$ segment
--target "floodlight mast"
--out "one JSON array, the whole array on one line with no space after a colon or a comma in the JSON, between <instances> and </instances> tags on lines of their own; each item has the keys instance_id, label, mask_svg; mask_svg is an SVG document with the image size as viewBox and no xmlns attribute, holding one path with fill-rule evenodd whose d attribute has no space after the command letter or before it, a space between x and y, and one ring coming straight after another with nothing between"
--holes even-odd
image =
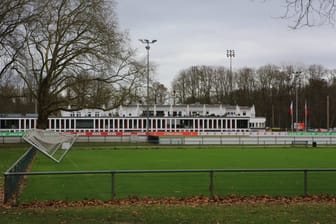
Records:
<instances>
[{"instance_id":1,"label":"floodlight mast","mask_svg":"<svg viewBox=\"0 0 336 224\"><path fill-rule=\"evenodd\" d=\"M226 55L228 59L229 57L230 61L230 74L229 79L230 83L230 87L231 101L232 101L232 97L233 85L233 81L232 66L232 58L236 57L235 56L235 50L231 49L229 50L227 50L227 54ZM230 102L232 103L234 102Z\"/></svg>"},{"instance_id":2,"label":"floodlight mast","mask_svg":"<svg viewBox=\"0 0 336 224\"><path fill-rule=\"evenodd\" d=\"M146 130L146 135L150 134L149 133L149 56L150 44L153 44L157 42L157 40L139 39L140 42L146 45L145 48L147 51L147 83L147 109Z\"/></svg>"}]
</instances>

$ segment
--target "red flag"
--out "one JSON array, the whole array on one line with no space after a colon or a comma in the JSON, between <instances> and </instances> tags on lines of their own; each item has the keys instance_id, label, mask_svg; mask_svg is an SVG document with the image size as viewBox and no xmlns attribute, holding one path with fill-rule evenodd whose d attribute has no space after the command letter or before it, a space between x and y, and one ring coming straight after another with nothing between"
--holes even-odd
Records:
<instances>
[{"instance_id":1,"label":"red flag","mask_svg":"<svg viewBox=\"0 0 336 224\"><path fill-rule=\"evenodd\" d=\"M290 107L290 115L293 116L293 102L291 102Z\"/></svg>"}]
</instances>

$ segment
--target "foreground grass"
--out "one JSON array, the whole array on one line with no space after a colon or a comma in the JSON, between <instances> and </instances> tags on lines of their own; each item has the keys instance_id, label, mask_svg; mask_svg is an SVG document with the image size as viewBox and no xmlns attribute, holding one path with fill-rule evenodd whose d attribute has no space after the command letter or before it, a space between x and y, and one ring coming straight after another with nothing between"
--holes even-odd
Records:
<instances>
[{"instance_id":1,"label":"foreground grass","mask_svg":"<svg viewBox=\"0 0 336 224\"><path fill-rule=\"evenodd\" d=\"M159 223L163 224L184 223L197 223L201 224L218 223L224 224L228 223L232 224L239 223L270 223L274 224L293 223L307 223L311 224L324 223L335 223L336 217L336 204L296 204L290 205L268 204L258 204L256 205L211 205L191 207L187 206L133 206L120 207L114 206L109 207L71 208L67 208L51 209L53 208L25 209L16 208L8 209L0 209L0 223L15 224L24 223L45 224L62 223L83 224L98 223L102 224L107 223L149 223Z\"/></svg>"},{"instance_id":2,"label":"foreground grass","mask_svg":"<svg viewBox=\"0 0 336 224\"><path fill-rule=\"evenodd\" d=\"M295 148L280 148L247 148L241 149L233 148L181 149L144 149L132 150L128 149L116 150L72 150L64 160L59 164L54 163L40 153L33 165L33 171L98 170L132 170L181 169L218 169L289 168L329 168L336 167L336 150L330 149L320 149L316 150ZM115 198L125 198L135 195L141 197L185 197L197 195L204 195L209 196L209 173L177 173L173 174L117 174L115 178ZM111 173L102 175L65 175L29 176L26 187L20 199L21 202L40 200L65 200L69 201L95 198L102 200L108 200L112 198ZM216 173L214 177L215 185L215 194L220 196L232 194L243 195L303 195L303 172L283 173ZM336 184L336 175L333 171L329 173L309 173L308 194L335 194Z\"/></svg>"},{"instance_id":3,"label":"foreground grass","mask_svg":"<svg viewBox=\"0 0 336 224\"><path fill-rule=\"evenodd\" d=\"M107 149L105 143L103 149L96 150L82 149L79 145L72 150L59 165L39 153L33 165L33 171L64 171L122 170L193 169L246 169L263 168L267 169L274 168L331 168L336 167L336 151L332 148L320 148L316 149L308 148L270 147L266 148L246 147L242 148L232 147L227 147L181 148L131 149L127 148ZM108 200L112 198L111 174L104 175L67 175L29 176L25 189L21 197L20 202L52 200L65 200L70 201L88 199ZM186 197L198 195L209 196L209 173L182 173L178 174L116 174L115 179L115 198L125 198L135 195L141 197ZM294 196L303 194L303 172L288 173L282 172L280 173L215 173L214 178L214 194L221 196L233 194L240 195L285 195ZM308 175L308 194L336 194L336 172L323 173L311 172ZM0 150L1 161L0 168L4 171L25 151L14 147L9 150ZM100 145L90 144L91 148L100 147Z\"/></svg>"},{"instance_id":4,"label":"foreground grass","mask_svg":"<svg viewBox=\"0 0 336 224\"><path fill-rule=\"evenodd\" d=\"M291 223L307 223L311 224L326 223L335 223L336 217L336 203L276 204L259 204L206 205L198 206L175 206L171 205L129 206L89 207L65 208L12 208L8 209L0 207L0 223L16 224L23 223L45 224L62 223L82 224L87 223L114 223L118 224L145 223L225 223L270 223L274 224ZM55 164L39 154L33 170L85 170L108 169L140 169L149 168L156 169L199 168L260 168L264 167L268 168L285 167L297 168L308 167L335 167L335 150L325 149L312 150L302 149L286 149L282 150L276 149L250 149L225 149L195 150L106 150L75 150L70 153L61 164ZM45 179L51 183L46 185L42 177L28 178L37 181L32 190L38 197L43 196L43 192L54 192L58 190L64 194L64 190L69 190L71 196L84 188L90 192L94 191L94 195L101 190L102 179L93 179L89 176L90 181L86 182L81 186L78 179L73 178L56 180L57 185L53 185L55 177ZM17 149L0 151L0 168L3 173L25 150L21 148ZM127 181L117 189L118 194L123 189L132 192L132 187ZM195 184L190 180L183 178L188 184ZM138 179L136 189L142 180L143 176ZM224 186L227 186L227 176L224 180ZM254 181L260 183L260 176ZM103 182L110 183L109 177ZM70 186L66 186L66 182L70 182ZM107 191L109 195L110 184ZM196 157L190 157L193 153ZM208 175L204 178L208 181ZM123 181L118 177L117 181ZM81 198L84 192L80 192Z\"/></svg>"}]
</instances>

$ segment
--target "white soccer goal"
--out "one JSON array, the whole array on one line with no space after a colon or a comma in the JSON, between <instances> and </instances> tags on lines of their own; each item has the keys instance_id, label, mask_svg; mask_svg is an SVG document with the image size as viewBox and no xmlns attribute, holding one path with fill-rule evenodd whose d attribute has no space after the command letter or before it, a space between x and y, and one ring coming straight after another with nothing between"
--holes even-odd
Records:
<instances>
[{"instance_id":1,"label":"white soccer goal","mask_svg":"<svg viewBox=\"0 0 336 224\"><path fill-rule=\"evenodd\" d=\"M31 129L24 134L23 139L29 143L34 147L51 159L56 162L59 163L69 151L72 145L75 141L77 137L76 135L57 132L49 130Z\"/></svg>"}]
</instances>

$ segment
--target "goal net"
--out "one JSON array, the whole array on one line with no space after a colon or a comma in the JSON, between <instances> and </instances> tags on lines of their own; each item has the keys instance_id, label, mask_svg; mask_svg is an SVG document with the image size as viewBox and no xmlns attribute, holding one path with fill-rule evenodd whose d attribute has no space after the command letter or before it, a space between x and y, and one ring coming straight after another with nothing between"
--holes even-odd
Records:
<instances>
[{"instance_id":1,"label":"goal net","mask_svg":"<svg viewBox=\"0 0 336 224\"><path fill-rule=\"evenodd\" d=\"M23 139L29 143L41 152L54 161L58 163L61 161L68 152L75 141L77 137L76 135L61 133L49 130L31 129L24 134Z\"/></svg>"}]
</instances>

